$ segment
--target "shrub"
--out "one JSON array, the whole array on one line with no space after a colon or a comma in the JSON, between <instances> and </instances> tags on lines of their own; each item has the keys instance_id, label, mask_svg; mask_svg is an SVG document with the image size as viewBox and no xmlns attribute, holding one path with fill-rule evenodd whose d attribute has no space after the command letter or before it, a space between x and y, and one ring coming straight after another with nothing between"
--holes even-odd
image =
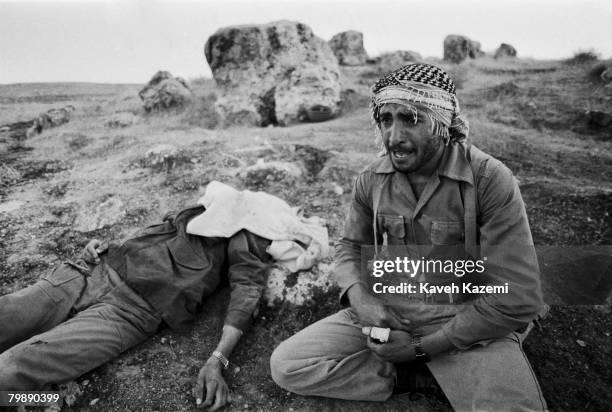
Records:
<instances>
[{"instance_id":1,"label":"shrub","mask_svg":"<svg viewBox=\"0 0 612 412\"><path fill-rule=\"evenodd\" d=\"M595 51L591 49L592 50L582 50L575 53L574 56L566 60L566 64L576 65L580 65L593 62L598 60L599 56Z\"/></svg>"}]
</instances>

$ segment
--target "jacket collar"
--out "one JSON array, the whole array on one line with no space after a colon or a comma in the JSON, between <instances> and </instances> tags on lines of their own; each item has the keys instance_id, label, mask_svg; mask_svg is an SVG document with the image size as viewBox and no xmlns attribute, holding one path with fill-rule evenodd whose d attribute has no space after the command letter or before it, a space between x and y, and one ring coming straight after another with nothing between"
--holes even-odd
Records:
<instances>
[{"instance_id":1,"label":"jacket collar","mask_svg":"<svg viewBox=\"0 0 612 412\"><path fill-rule=\"evenodd\" d=\"M465 146L460 143L452 143L446 147L443 156L437 171L439 176L444 176L455 180L464 181L473 185L474 183L472 170L470 165L464 154ZM373 172L382 174L397 173L388 155L384 155L384 156Z\"/></svg>"}]
</instances>

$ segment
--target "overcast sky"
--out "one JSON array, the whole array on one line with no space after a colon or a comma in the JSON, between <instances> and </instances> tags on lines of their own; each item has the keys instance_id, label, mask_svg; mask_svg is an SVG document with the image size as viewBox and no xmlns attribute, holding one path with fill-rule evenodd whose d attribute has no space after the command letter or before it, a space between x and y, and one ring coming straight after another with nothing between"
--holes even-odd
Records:
<instances>
[{"instance_id":1,"label":"overcast sky","mask_svg":"<svg viewBox=\"0 0 612 412\"><path fill-rule=\"evenodd\" d=\"M144 83L158 70L163 69L188 79L212 75L203 54L204 43L218 28L238 24L265 23L281 19L300 21L310 26L316 35L328 41L336 33L351 29L363 32L366 51L371 55L400 49L417 51L424 56L442 57L442 41L447 34L463 34L481 42L483 50L492 51L502 42L510 43L517 49L520 56L547 59L569 57L578 50L593 49L603 57L612 57L612 0L580 0L460 0L378 1L320 0L250 1L217 0L164 2L144 0L106 1L45 1L33 2L0 0L0 83L75 81L122 83L127 82Z\"/></svg>"}]
</instances>

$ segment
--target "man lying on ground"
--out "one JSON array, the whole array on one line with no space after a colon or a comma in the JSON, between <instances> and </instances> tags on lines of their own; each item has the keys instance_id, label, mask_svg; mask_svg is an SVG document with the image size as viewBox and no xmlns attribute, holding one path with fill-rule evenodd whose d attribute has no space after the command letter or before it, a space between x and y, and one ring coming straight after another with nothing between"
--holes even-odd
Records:
<instances>
[{"instance_id":1,"label":"man lying on ground","mask_svg":"<svg viewBox=\"0 0 612 412\"><path fill-rule=\"evenodd\" d=\"M270 241L242 229L230 238L195 236L186 232L186 225L195 216L203 212L205 207L196 206L166 216L162 223L148 227L124 242L108 244L95 240L88 243L80 259L61 264L33 285L0 298L0 390L41 390L53 384L69 381L107 362L153 335L163 322L176 331L185 331L193 320L202 298L214 292L226 275L229 279L231 294L220 342L200 371L195 389L196 404L216 410L228 402L228 388L221 371L228 366L228 357L248 326L262 294L270 257L266 251Z\"/></svg>"}]
</instances>

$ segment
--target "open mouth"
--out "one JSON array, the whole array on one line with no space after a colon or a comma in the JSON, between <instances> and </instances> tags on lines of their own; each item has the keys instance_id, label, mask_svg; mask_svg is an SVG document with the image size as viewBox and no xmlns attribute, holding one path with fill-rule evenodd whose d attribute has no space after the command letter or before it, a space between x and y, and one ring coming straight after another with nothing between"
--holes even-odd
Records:
<instances>
[{"instance_id":1,"label":"open mouth","mask_svg":"<svg viewBox=\"0 0 612 412\"><path fill-rule=\"evenodd\" d=\"M415 153L415 151L413 150L404 150L400 151L396 150L393 150L392 153L393 157L397 158L398 159L406 158Z\"/></svg>"}]
</instances>

